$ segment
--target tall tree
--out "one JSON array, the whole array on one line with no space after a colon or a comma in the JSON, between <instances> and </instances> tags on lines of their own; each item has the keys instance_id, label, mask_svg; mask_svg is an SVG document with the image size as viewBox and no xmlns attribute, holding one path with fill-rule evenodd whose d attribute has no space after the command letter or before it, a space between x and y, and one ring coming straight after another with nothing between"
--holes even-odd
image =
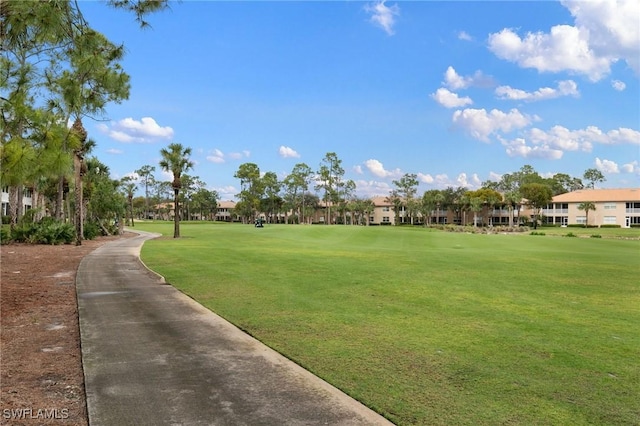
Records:
<instances>
[{"instance_id":1,"label":"tall tree","mask_svg":"<svg viewBox=\"0 0 640 426\"><path fill-rule=\"evenodd\" d=\"M534 212L534 229L537 229L537 226L541 209L551 202L553 198L553 194L551 189L548 185L537 183L530 183L524 185L520 188L520 192L526 200L526 204L533 208Z\"/></svg>"},{"instance_id":2,"label":"tall tree","mask_svg":"<svg viewBox=\"0 0 640 426\"><path fill-rule=\"evenodd\" d=\"M113 45L101 34L90 28L80 9L81 2L60 0L35 2L3 1L0 6L0 49L3 53L0 57L0 86L4 89L0 99L0 108L2 123L0 127L0 143L3 147L3 161L9 152L17 152L17 147L29 154L28 144L46 144L50 149L52 140L64 141L58 149L62 154L57 158L71 162L74 147L71 143L71 133L65 128L66 136L52 138L49 131L41 132L37 130L47 127L47 123L67 124L70 120L97 113L102 113L107 102L123 100L128 96L128 78L118 63L124 51L123 47ZM167 0L108 0L110 6L133 12L141 26L146 25L145 17L150 13L167 7ZM20 163L13 162L11 172L6 174L2 182L19 188L23 184L20 169L31 161L28 156L22 156ZM59 179L56 216L62 218L62 196L66 187L65 177ZM44 157L54 158L48 153L42 153L47 155L38 156L38 167L30 167L32 171L44 169L48 164ZM67 173L59 160L53 167L60 177ZM4 148L4 144L19 144L12 147ZM53 121L49 118L52 112L56 115ZM40 139L34 136L39 133L45 138ZM52 171L43 171L45 177Z\"/></svg>"},{"instance_id":3,"label":"tall tree","mask_svg":"<svg viewBox=\"0 0 640 426\"><path fill-rule=\"evenodd\" d=\"M172 186L174 194L174 238L180 238L180 231L179 227L180 221L179 197L182 184L181 178L182 174L192 168L194 164L189 158L192 151L190 147L184 147L178 143L170 143L167 148L163 148L160 152L162 159L159 163L162 170L172 173L173 177Z\"/></svg>"},{"instance_id":4,"label":"tall tree","mask_svg":"<svg viewBox=\"0 0 640 426\"><path fill-rule=\"evenodd\" d=\"M503 195L504 202L508 209L509 213L509 226L512 227L514 226L514 211L521 201L522 197L518 191L506 191Z\"/></svg>"},{"instance_id":5,"label":"tall tree","mask_svg":"<svg viewBox=\"0 0 640 426\"><path fill-rule=\"evenodd\" d=\"M244 221L248 218L252 221L254 220L259 207L263 192L260 176L260 170L257 164L253 163L242 163L234 175L235 178L240 179L241 187L241 192L235 196L240 197L241 209L236 206L237 212L241 213Z\"/></svg>"},{"instance_id":6,"label":"tall tree","mask_svg":"<svg viewBox=\"0 0 640 426\"><path fill-rule=\"evenodd\" d=\"M392 189L389 194L385 199L385 201L391 204L394 212L394 223L395 225L399 224L400 220L400 214L403 204L403 200L400 194L397 189Z\"/></svg>"},{"instance_id":7,"label":"tall tree","mask_svg":"<svg viewBox=\"0 0 640 426\"><path fill-rule=\"evenodd\" d=\"M402 199L409 217L411 225L413 224L414 218L414 199L417 192L418 184L417 175L406 173L398 180L393 180L392 182L400 198Z\"/></svg>"},{"instance_id":8,"label":"tall tree","mask_svg":"<svg viewBox=\"0 0 640 426\"><path fill-rule=\"evenodd\" d=\"M144 165L139 169L135 170L135 174L136 172L140 178L141 182L144 186L145 194L145 219L148 219L149 215L149 187L153 184L154 178L153 172L155 171L155 167L148 165Z\"/></svg>"},{"instance_id":9,"label":"tall tree","mask_svg":"<svg viewBox=\"0 0 640 426\"><path fill-rule=\"evenodd\" d=\"M563 173L556 173L550 180L550 182L554 196L557 195L578 190L583 188L584 186L581 179L572 177L570 175Z\"/></svg>"},{"instance_id":10,"label":"tall tree","mask_svg":"<svg viewBox=\"0 0 640 426\"><path fill-rule=\"evenodd\" d=\"M585 219L585 228L589 227L588 226L589 218L589 211L595 211L596 207L595 203L591 202L584 202L578 205L578 209L582 211L585 211L586 218Z\"/></svg>"},{"instance_id":11,"label":"tall tree","mask_svg":"<svg viewBox=\"0 0 640 426\"><path fill-rule=\"evenodd\" d=\"M124 191L125 196L127 200L127 209L129 213L129 222L130 226L134 227L133 200L136 188L136 184L133 177L127 176L121 179L121 185Z\"/></svg>"},{"instance_id":12,"label":"tall tree","mask_svg":"<svg viewBox=\"0 0 640 426\"><path fill-rule=\"evenodd\" d=\"M118 231L113 226L115 222L125 214L125 202L122 194L117 191L120 181L111 179L109 175L109 168L103 164L95 157L90 157L86 161L87 170L83 185L85 195L84 197L87 201L87 219L92 222L97 224L105 235L109 235Z\"/></svg>"},{"instance_id":13,"label":"tall tree","mask_svg":"<svg viewBox=\"0 0 640 426\"><path fill-rule=\"evenodd\" d=\"M313 171L306 163L297 163L294 167L291 173L285 178L283 182L289 203L294 211L298 211L300 225L305 223L305 194L308 190L313 176Z\"/></svg>"},{"instance_id":14,"label":"tall tree","mask_svg":"<svg viewBox=\"0 0 640 426\"><path fill-rule=\"evenodd\" d=\"M76 141L73 145L75 147L73 151L74 159L75 213L76 245L81 245L84 232L83 226L84 222L83 205L84 207L83 196L83 177L86 171L86 167L84 163L84 157L86 153L90 152L95 145L94 141L87 138L87 133L82 124L80 118L77 118L72 127L72 132L75 137Z\"/></svg>"},{"instance_id":15,"label":"tall tree","mask_svg":"<svg viewBox=\"0 0 640 426\"><path fill-rule=\"evenodd\" d=\"M440 201L444 198L439 190L435 189L425 191L422 197L420 209L424 221L426 225L431 225L431 219L435 210L438 208Z\"/></svg>"},{"instance_id":16,"label":"tall tree","mask_svg":"<svg viewBox=\"0 0 640 426\"><path fill-rule=\"evenodd\" d=\"M278 181L276 173L272 172L266 172L261 180L262 187L264 191L266 206L265 213L268 213L268 222L271 224L274 213L277 209L277 205L280 204L281 200L279 196L279 193L282 187L282 183Z\"/></svg>"},{"instance_id":17,"label":"tall tree","mask_svg":"<svg viewBox=\"0 0 640 426\"><path fill-rule=\"evenodd\" d=\"M317 175L319 182L316 186L316 189L323 190L324 194L323 199L327 213L327 219L324 224L330 224L332 221L331 206L339 200L339 193L338 188L341 186L343 177L345 172L341 165L342 160L340 160L335 152L328 152L321 162Z\"/></svg>"},{"instance_id":18,"label":"tall tree","mask_svg":"<svg viewBox=\"0 0 640 426\"><path fill-rule=\"evenodd\" d=\"M590 168L585 171L583 177L588 183L587 187L594 189L596 184L606 181L606 179L602 172L594 168Z\"/></svg>"}]
</instances>

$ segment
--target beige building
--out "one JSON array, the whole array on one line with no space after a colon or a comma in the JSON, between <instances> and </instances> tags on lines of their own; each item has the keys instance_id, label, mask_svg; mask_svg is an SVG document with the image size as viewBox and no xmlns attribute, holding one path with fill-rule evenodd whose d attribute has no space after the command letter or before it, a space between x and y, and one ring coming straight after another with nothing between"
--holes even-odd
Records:
<instances>
[{"instance_id":1,"label":"beige building","mask_svg":"<svg viewBox=\"0 0 640 426\"><path fill-rule=\"evenodd\" d=\"M578 208L582 203L591 202L596 208L588 212L588 226L616 225L626 228L633 226L640 226L640 188L628 188L626 189L584 189L555 196L552 203L542 210L542 214L546 217L546 223L559 225L586 224L587 220L587 215L585 211Z\"/></svg>"},{"instance_id":2,"label":"beige building","mask_svg":"<svg viewBox=\"0 0 640 426\"><path fill-rule=\"evenodd\" d=\"M234 201L219 201L217 211L215 216L215 220L220 221L225 221L229 222L233 221L238 220L237 215L235 215L233 211L234 211L236 204Z\"/></svg>"},{"instance_id":3,"label":"beige building","mask_svg":"<svg viewBox=\"0 0 640 426\"><path fill-rule=\"evenodd\" d=\"M587 215L585 211L578 208L582 203L589 202L594 204L596 210L590 210L588 214L588 226L617 225L626 229L632 226L640 226L640 188L627 188L625 189L584 189L555 196L552 203L542 210L543 223L563 226L580 224L584 225L587 220ZM492 209L485 208L475 214L468 211L456 214L448 209L433 212L429 222L435 224L452 224L473 225L475 219L477 225L507 225L509 221L509 211L505 208L496 207ZM395 224L395 214L392 203L388 202L387 197L372 197L375 208L370 218L370 224ZM533 211L524 204L515 212L523 222L530 222L533 218ZM405 212L401 210L398 216L402 222ZM519 221L516 216L513 223L517 225ZM423 220L418 213L418 222Z\"/></svg>"}]
</instances>

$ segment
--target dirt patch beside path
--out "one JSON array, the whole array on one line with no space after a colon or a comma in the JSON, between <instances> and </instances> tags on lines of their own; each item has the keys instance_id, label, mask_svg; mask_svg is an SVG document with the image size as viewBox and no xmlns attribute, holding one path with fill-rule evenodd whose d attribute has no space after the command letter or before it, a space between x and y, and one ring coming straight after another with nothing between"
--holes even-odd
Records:
<instances>
[{"instance_id":1,"label":"dirt patch beside path","mask_svg":"<svg viewBox=\"0 0 640 426\"><path fill-rule=\"evenodd\" d=\"M131 237L136 234L127 233L121 237L105 237L83 242L82 246L68 245L51 246L43 245L13 244L0 246L0 425L27 425L44 424L87 425L87 417L81 354L75 281L77 269L82 258L100 246L115 239Z\"/></svg>"}]
</instances>

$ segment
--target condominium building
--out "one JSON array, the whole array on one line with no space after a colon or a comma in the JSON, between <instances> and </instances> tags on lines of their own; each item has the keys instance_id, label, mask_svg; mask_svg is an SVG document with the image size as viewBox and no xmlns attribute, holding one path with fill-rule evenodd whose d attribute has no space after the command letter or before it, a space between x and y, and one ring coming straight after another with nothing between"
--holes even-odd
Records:
<instances>
[{"instance_id":1,"label":"condominium building","mask_svg":"<svg viewBox=\"0 0 640 426\"><path fill-rule=\"evenodd\" d=\"M546 223L564 225L578 224L591 226L616 225L627 228L633 226L640 226L640 188L628 188L624 189L583 189L555 196L552 203L542 210L542 214L546 219ZM596 209L585 209L585 203L589 203Z\"/></svg>"}]
</instances>

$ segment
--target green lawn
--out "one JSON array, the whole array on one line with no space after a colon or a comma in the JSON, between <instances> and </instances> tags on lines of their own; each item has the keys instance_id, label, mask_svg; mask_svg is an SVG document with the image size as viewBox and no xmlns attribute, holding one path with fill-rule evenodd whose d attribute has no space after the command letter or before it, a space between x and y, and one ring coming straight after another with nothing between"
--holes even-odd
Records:
<instances>
[{"instance_id":1,"label":"green lawn","mask_svg":"<svg viewBox=\"0 0 640 426\"><path fill-rule=\"evenodd\" d=\"M636 239L596 238L565 238L558 236L456 234L411 227L273 226L257 229L252 226L182 222L180 239L164 238L148 241L142 249L143 261L177 287L244 330L400 425L503 424L535 425L640 424L640 243L638 230L625 230ZM171 223L157 224L136 224L136 228L172 235ZM583 235L603 234L596 229ZM561 233L578 232L574 229L562 229Z\"/></svg>"}]
</instances>

